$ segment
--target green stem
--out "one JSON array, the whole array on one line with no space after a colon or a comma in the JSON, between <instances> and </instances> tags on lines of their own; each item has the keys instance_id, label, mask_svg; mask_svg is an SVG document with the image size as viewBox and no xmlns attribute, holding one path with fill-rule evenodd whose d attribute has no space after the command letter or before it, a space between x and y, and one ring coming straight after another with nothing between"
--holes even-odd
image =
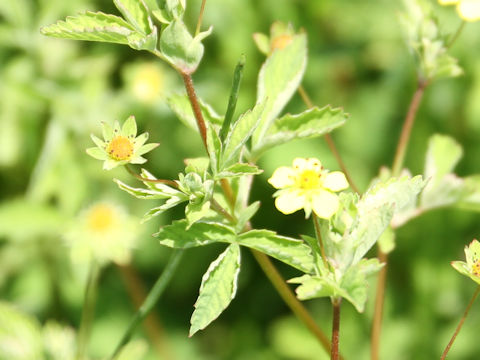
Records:
<instances>
[{"instance_id":1,"label":"green stem","mask_svg":"<svg viewBox=\"0 0 480 360\"><path fill-rule=\"evenodd\" d=\"M371 360L379 360L380 335L381 331L381 326L383 315L383 305L385 293L386 279L387 271L388 255L380 250L379 249L378 254L379 263L380 262L385 264L380 271L377 279L377 283L375 303L373 320L370 345L371 349Z\"/></svg>"},{"instance_id":2,"label":"green stem","mask_svg":"<svg viewBox=\"0 0 480 360\"><path fill-rule=\"evenodd\" d=\"M478 286L469 303L452 337L446 347L441 357L441 360L447 359L446 358L446 357L458 334L461 329L466 318L476 298L480 292L480 286Z\"/></svg>"},{"instance_id":3,"label":"green stem","mask_svg":"<svg viewBox=\"0 0 480 360\"><path fill-rule=\"evenodd\" d=\"M457 30L450 40L446 46L447 49L451 48L458 38L462 32L465 26L466 22L467 21L462 21Z\"/></svg>"},{"instance_id":4,"label":"green stem","mask_svg":"<svg viewBox=\"0 0 480 360\"><path fill-rule=\"evenodd\" d=\"M156 282L141 306L132 319L128 327L109 359L112 360L116 358L120 352L123 346L127 344L132 336L134 331L138 325L142 322L158 301L174 274L181 260L184 250L174 250L164 270Z\"/></svg>"},{"instance_id":5,"label":"green stem","mask_svg":"<svg viewBox=\"0 0 480 360\"><path fill-rule=\"evenodd\" d=\"M339 341L340 319L340 307L342 298L333 298L332 301L333 314L332 325L332 330L331 353L331 360L339 360Z\"/></svg>"},{"instance_id":6,"label":"green stem","mask_svg":"<svg viewBox=\"0 0 480 360\"><path fill-rule=\"evenodd\" d=\"M320 225L317 217L314 212L312 215L313 219L316 237L319 243L319 244L322 260L326 270L329 269L329 265L327 257L325 252L324 245L322 239Z\"/></svg>"},{"instance_id":7,"label":"green stem","mask_svg":"<svg viewBox=\"0 0 480 360\"><path fill-rule=\"evenodd\" d=\"M227 109L222 126L221 130L219 135L223 143L227 135L230 128L231 121L234 114L238 97L241 81L243 74L243 70L245 63L245 57L246 56L242 55L236 66L234 73L232 86L228 104Z\"/></svg>"},{"instance_id":8,"label":"green stem","mask_svg":"<svg viewBox=\"0 0 480 360\"><path fill-rule=\"evenodd\" d=\"M84 301L82 312L82 316L77 341L77 347L76 360L82 360L86 358L87 349L95 307L97 285L99 273L99 266L93 260L90 265L86 286L85 288Z\"/></svg>"},{"instance_id":9,"label":"green stem","mask_svg":"<svg viewBox=\"0 0 480 360\"><path fill-rule=\"evenodd\" d=\"M327 133L324 136L326 142L330 150L334 156L343 173L344 173L350 186L356 193L361 194L358 188L354 182L339 152L331 135ZM297 90L305 104L309 108L313 108L314 106L312 101L305 89L301 84Z\"/></svg>"}]
</instances>

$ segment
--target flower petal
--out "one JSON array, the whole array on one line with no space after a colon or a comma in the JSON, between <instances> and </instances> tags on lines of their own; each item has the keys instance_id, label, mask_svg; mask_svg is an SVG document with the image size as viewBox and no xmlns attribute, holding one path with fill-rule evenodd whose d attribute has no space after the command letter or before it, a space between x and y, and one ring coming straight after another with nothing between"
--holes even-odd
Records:
<instances>
[{"instance_id":1,"label":"flower petal","mask_svg":"<svg viewBox=\"0 0 480 360\"><path fill-rule=\"evenodd\" d=\"M146 133L143 133L136 138L134 140L134 152L138 151L145 143L148 139L149 135L146 131Z\"/></svg>"},{"instance_id":2,"label":"flower petal","mask_svg":"<svg viewBox=\"0 0 480 360\"><path fill-rule=\"evenodd\" d=\"M144 154L154 149L160 145L159 143L151 143L141 146L135 154L135 155L139 155L139 156Z\"/></svg>"},{"instance_id":3,"label":"flower petal","mask_svg":"<svg viewBox=\"0 0 480 360\"><path fill-rule=\"evenodd\" d=\"M122 127L122 135L129 138L133 139L136 136L137 132L137 127L135 119L136 118L132 115L125 121Z\"/></svg>"},{"instance_id":4,"label":"flower petal","mask_svg":"<svg viewBox=\"0 0 480 360\"><path fill-rule=\"evenodd\" d=\"M119 163L121 162L112 159L108 159L104 161L103 168L105 170L110 170L122 164Z\"/></svg>"},{"instance_id":5,"label":"flower petal","mask_svg":"<svg viewBox=\"0 0 480 360\"><path fill-rule=\"evenodd\" d=\"M339 201L337 195L324 190L320 190L314 193L312 197L312 207L314 212L317 216L321 218L328 219L338 210L339 205Z\"/></svg>"},{"instance_id":6,"label":"flower petal","mask_svg":"<svg viewBox=\"0 0 480 360\"><path fill-rule=\"evenodd\" d=\"M293 166L295 170L300 171L304 170L308 168L308 163L307 159L303 158L295 158L293 161Z\"/></svg>"},{"instance_id":7,"label":"flower petal","mask_svg":"<svg viewBox=\"0 0 480 360\"><path fill-rule=\"evenodd\" d=\"M471 22L480 20L480 1L476 0L463 0L458 3L457 8L457 12L462 19L466 21L470 21Z\"/></svg>"},{"instance_id":8,"label":"flower petal","mask_svg":"<svg viewBox=\"0 0 480 360\"><path fill-rule=\"evenodd\" d=\"M480 260L480 243L478 240L474 239L469 245L465 247L465 250L466 260L469 267L470 269L473 265L473 264Z\"/></svg>"},{"instance_id":9,"label":"flower petal","mask_svg":"<svg viewBox=\"0 0 480 360\"><path fill-rule=\"evenodd\" d=\"M118 121L114 121L113 128L113 136L111 137L119 136L121 134L121 130L120 125Z\"/></svg>"},{"instance_id":10,"label":"flower petal","mask_svg":"<svg viewBox=\"0 0 480 360\"><path fill-rule=\"evenodd\" d=\"M92 140L97 146L99 148L105 150L106 146L105 142L100 139L94 135L92 133L90 136Z\"/></svg>"},{"instance_id":11,"label":"flower petal","mask_svg":"<svg viewBox=\"0 0 480 360\"><path fill-rule=\"evenodd\" d=\"M296 173L295 170L289 167L278 167L267 181L275 188L280 189L292 186L295 184L295 177Z\"/></svg>"},{"instance_id":12,"label":"flower petal","mask_svg":"<svg viewBox=\"0 0 480 360\"><path fill-rule=\"evenodd\" d=\"M92 157L99 160L107 160L108 158L108 156L105 151L97 147L94 147L86 149L86 153Z\"/></svg>"},{"instance_id":13,"label":"flower petal","mask_svg":"<svg viewBox=\"0 0 480 360\"><path fill-rule=\"evenodd\" d=\"M348 181L343 173L339 171L333 171L335 172L327 173L324 178L323 183L323 187L327 189L335 192L343 190L349 187Z\"/></svg>"},{"instance_id":14,"label":"flower petal","mask_svg":"<svg viewBox=\"0 0 480 360\"><path fill-rule=\"evenodd\" d=\"M143 164L148 161L146 160L148 159L146 159L141 156L136 156L129 161L132 164Z\"/></svg>"},{"instance_id":15,"label":"flower petal","mask_svg":"<svg viewBox=\"0 0 480 360\"><path fill-rule=\"evenodd\" d=\"M280 193L280 195L276 198L275 203L276 208L281 212L285 214L290 214L295 212L303 208L306 200L303 194L297 190L287 190Z\"/></svg>"},{"instance_id":16,"label":"flower petal","mask_svg":"<svg viewBox=\"0 0 480 360\"><path fill-rule=\"evenodd\" d=\"M109 141L113 138L113 128L107 123L102 121L102 128L103 136L104 140L108 142Z\"/></svg>"}]
</instances>

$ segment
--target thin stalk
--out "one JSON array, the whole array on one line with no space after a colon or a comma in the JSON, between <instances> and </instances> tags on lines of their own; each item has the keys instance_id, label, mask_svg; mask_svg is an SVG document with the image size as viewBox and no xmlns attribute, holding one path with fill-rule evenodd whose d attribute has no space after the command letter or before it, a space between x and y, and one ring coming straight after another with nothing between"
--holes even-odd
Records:
<instances>
[{"instance_id":1,"label":"thin stalk","mask_svg":"<svg viewBox=\"0 0 480 360\"><path fill-rule=\"evenodd\" d=\"M392 167L392 176L398 177L404 165L405 156L411 133L420 104L427 86L429 82L425 80L419 80L417 84L417 88L411 100L402 128L401 134L397 146ZM371 360L378 360L383 311L388 261L388 255L379 250L378 255L379 261L384 263L383 267L380 271L377 281L377 288L376 293L374 315L371 336Z\"/></svg>"},{"instance_id":2,"label":"thin stalk","mask_svg":"<svg viewBox=\"0 0 480 360\"><path fill-rule=\"evenodd\" d=\"M176 181L164 179L151 179L145 178L140 175L136 173L127 165L125 167L129 174L141 181L153 183L160 183L165 184L176 188L180 187Z\"/></svg>"},{"instance_id":3,"label":"thin stalk","mask_svg":"<svg viewBox=\"0 0 480 360\"><path fill-rule=\"evenodd\" d=\"M329 266L325 251L324 246L322 239L320 227L318 219L314 212L312 215L313 219L316 237L318 241L320 249L322 260L325 267L325 269L329 269Z\"/></svg>"},{"instance_id":4,"label":"thin stalk","mask_svg":"<svg viewBox=\"0 0 480 360\"><path fill-rule=\"evenodd\" d=\"M207 141L206 126L200 106L195 91L192 78L190 74L185 73L181 73L187 93L197 124L203 142L206 150L208 151Z\"/></svg>"},{"instance_id":5,"label":"thin stalk","mask_svg":"<svg viewBox=\"0 0 480 360\"><path fill-rule=\"evenodd\" d=\"M333 314L332 325L331 360L339 360L339 341L340 319L340 310L341 302L342 298L333 298L332 301Z\"/></svg>"},{"instance_id":6,"label":"thin stalk","mask_svg":"<svg viewBox=\"0 0 480 360\"><path fill-rule=\"evenodd\" d=\"M185 250L174 250L164 270L152 288L141 306L132 319L128 327L109 359L112 360L117 357L124 345L128 343L138 325L142 322L158 301L174 274L179 264Z\"/></svg>"},{"instance_id":7,"label":"thin stalk","mask_svg":"<svg viewBox=\"0 0 480 360\"><path fill-rule=\"evenodd\" d=\"M211 207L212 209L225 218L234 225L237 221L237 219L227 211L212 197L211 201L210 199Z\"/></svg>"},{"instance_id":8,"label":"thin stalk","mask_svg":"<svg viewBox=\"0 0 480 360\"><path fill-rule=\"evenodd\" d=\"M295 296L269 258L264 254L255 250L251 250L256 260L266 275L281 297L299 320L303 322L310 331L318 340L322 346L327 352L331 352L331 344L327 337L317 325L308 311L300 301ZM338 355L337 359L343 359L342 355Z\"/></svg>"},{"instance_id":9,"label":"thin stalk","mask_svg":"<svg viewBox=\"0 0 480 360\"><path fill-rule=\"evenodd\" d=\"M469 303L452 337L446 347L441 357L441 360L447 359L446 358L446 357L458 334L461 329L466 318L476 298L480 292L480 286L478 286Z\"/></svg>"},{"instance_id":10,"label":"thin stalk","mask_svg":"<svg viewBox=\"0 0 480 360\"><path fill-rule=\"evenodd\" d=\"M205 10L206 0L202 0L200 11L196 27L195 36L197 36L200 32L203 19L204 12Z\"/></svg>"},{"instance_id":11,"label":"thin stalk","mask_svg":"<svg viewBox=\"0 0 480 360\"><path fill-rule=\"evenodd\" d=\"M466 22L467 21L462 21L457 30L450 40L447 44L446 47L447 49L451 48L458 38L462 32L465 26Z\"/></svg>"},{"instance_id":12,"label":"thin stalk","mask_svg":"<svg viewBox=\"0 0 480 360\"><path fill-rule=\"evenodd\" d=\"M77 344L76 360L84 360L86 357L88 343L95 307L97 287L99 272L99 266L93 260L90 265L86 286L85 288L84 301L80 326L78 335Z\"/></svg>"},{"instance_id":13,"label":"thin stalk","mask_svg":"<svg viewBox=\"0 0 480 360\"><path fill-rule=\"evenodd\" d=\"M149 315L147 316L143 325L152 345L154 346L157 353L162 359L171 360L174 358L166 340L163 327L155 311L151 311ZM142 304L147 296L144 283L133 266L129 265L119 265L118 268L132 302L135 308L139 308Z\"/></svg>"},{"instance_id":14,"label":"thin stalk","mask_svg":"<svg viewBox=\"0 0 480 360\"><path fill-rule=\"evenodd\" d=\"M425 89L429 83L424 80L419 80L417 86L417 88L411 100L407 114L405 119L403 125L401 133L397 147L394 159L392 169L392 176L398 176L400 173L404 164L405 157L411 133L418 109L424 94Z\"/></svg>"},{"instance_id":15,"label":"thin stalk","mask_svg":"<svg viewBox=\"0 0 480 360\"><path fill-rule=\"evenodd\" d=\"M327 133L324 137L330 150L334 156L343 173L344 173L350 186L356 193L361 194L358 188L354 182L339 152L331 135ZM308 94L301 84L298 88L298 92L305 104L309 108L313 108L314 106Z\"/></svg>"},{"instance_id":16,"label":"thin stalk","mask_svg":"<svg viewBox=\"0 0 480 360\"><path fill-rule=\"evenodd\" d=\"M378 254L378 258L380 262L385 264L380 271L377 279L377 283L375 303L370 345L371 347L371 360L379 360L379 350L380 340L381 326L383 315L383 305L385 293L386 280L387 274L387 269L388 255L385 253L379 250Z\"/></svg>"}]
</instances>

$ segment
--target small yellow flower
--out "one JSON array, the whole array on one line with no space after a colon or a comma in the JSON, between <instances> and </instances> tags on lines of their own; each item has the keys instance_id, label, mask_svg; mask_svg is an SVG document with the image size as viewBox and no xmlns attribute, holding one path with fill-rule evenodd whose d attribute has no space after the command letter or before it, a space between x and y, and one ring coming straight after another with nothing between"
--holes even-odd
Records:
<instances>
[{"instance_id":1,"label":"small yellow flower","mask_svg":"<svg viewBox=\"0 0 480 360\"><path fill-rule=\"evenodd\" d=\"M480 20L480 0L439 0L440 5L457 5L456 8L458 15L465 21L473 22Z\"/></svg>"},{"instance_id":2,"label":"small yellow flower","mask_svg":"<svg viewBox=\"0 0 480 360\"><path fill-rule=\"evenodd\" d=\"M108 170L112 169L117 166L129 163L136 164L144 164L147 160L141 156L157 147L158 143L145 144L148 138L148 133L144 133L136 137L137 132L137 128L134 116L130 116L120 129L119 121L115 121L113 128L106 123L102 123L104 142L92 134L91 138L97 146L86 150L89 155L104 162L103 169Z\"/></svg>"},{"instance_id":3,"label":"small yellow flower","mask_svg":"<svg viewBox=\"0 0 480 360\"><path fill-rule=\"evenodd\" d=\"M348 188L348 183L344 174L338 171L330 172L324 170L319 160L312 158L296 158L293 162L293 167L281 167L275 170L272 176L268 181L275 189L280 189L273 195L276 197L275 204L278 210L285 214L290 214L303 208L307 217L309 217L312 210L319 218L329 219L338 210L339 204L338 196L334 193Z\"/></svg>"},{"instance_id":4,"label":"small yellow flower","mask_svg":"<svg viewBox=\"0 0 480 360\"><path fill-rule=\"evenodd\" d=\"M73 261L77 263L87 263L93 260L101 264L107 263L111 261L120 264L124 264L129 262L131 249L135 246L135 242L137 237L137 221L128 215L124 209L116 205L105 202L100 202L93 205L83 211L71 226L65 237L71 249L71 256Z\"/></svg>"},{"instance_id":5,"label":"small yellow flower","mask_svg":"<svg viewBox=\"0 0 480 360\"><path fill-rule=\"evenodd\" d=\"M480 243L478 240L474 239L469 245L465 247L466 262L460 261L453 261L451 264L454 268L462 274L467 276L480 285Z\"/></svg>"},{"instance_id":6,"label":"small yellow flower","mask_svg":"<svg viewBox=\"0 0 480 360\"><path fill-rule=\"evenodd\" d=\"M126 87L137 100L144 103L151 104L157 101L163 94L168 82L165 73L159 64L151 62L142 62L128 65L124 71L124 78Z\"/></svg>"}]
</instances>

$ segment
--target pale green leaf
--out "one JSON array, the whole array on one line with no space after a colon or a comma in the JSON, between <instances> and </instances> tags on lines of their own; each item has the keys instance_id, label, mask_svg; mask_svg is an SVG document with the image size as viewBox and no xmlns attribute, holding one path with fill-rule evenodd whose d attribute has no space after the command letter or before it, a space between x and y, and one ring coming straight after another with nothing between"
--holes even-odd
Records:
<instances>
[{"instance_id":1,"label":"pale green leaf","mask_svg":"<svg viewBox=\"0 0 480 360\"><path fill-rule=\"evenodd\" d=\"M266 99L266 103L259 126L255 131L252 137L252 143L254 151L262 146L264 138L273 121L281 112L299 86L305 70L307 59L307 43L305 34L300 34L293 36L291 43L282 49L276 50L272 55L267 58L260 71L258 81L258 85L257 102Z\"/></svg>"},{"instance_id":2,"label":"pale green leaf","mask_svg":"<svg viewBox=\"0 0 480 360\"><path fill-rule=\"evenodd\" d=\"M198 221L210 214L210 203L211 202L207 201L204 203L190 203L186 206L185 213L186 218L189 224L189 227Z\"/></svg>"},{"instance_id":3,"label":"pale green leaf","mask_svg":"<svg viewBox=\"0 0 480 360\"><path fill-rule=\"evenodd\" d=\"M433 182L452 172L463 154L462 146L452 138L448 136L437 134L430 137L426 158L425 169L424 173L426 178Z\"/></svg>"},{"instance_id":4,"label":"pale green leaf","mask_svg":"<svg viewBox=\"0 0 480 360\"><path fill-rule=\"evenodd\" d=\"M57 23L47 26L41 28L41 33L48 36L68 39L105 42L124 44L129 44L129 36L135 33L135 29L123 19L117 16L106 14L99 12L87 12L74 16L67 17L65 21L58 21Z\"/></svg>"},{"instance_id":5,"label":"pale green leaf","mask_svg":"<svg viewBox=\"0 0 480 360\"><path fill-rule=\"evenodd\" d=\"M143 217L141 222L143 223L151 219L152 218L161 214L167 210L172 208L186 201L187 200L183 197L184 196L180 197L173 196L168 199L167 200L163 205L150 209Z\"/></svg>"},{"instance_id":6,"label":"pale green leaf","mask_svg":"<svg viewBox=\"0 0 480 360\"><path fill-rule=\"evenodd\" d=\"M221 155L222 149L222 145L221 140L212 124L211 126L207 124L207 129L206 133L207 137L207 145L208 153L210 160L210 167L215 177L219 170L219 163Z\"/></svg>"},{"instance_id":7,"label":"pale green leaf","mask_svg":"<svg viewBox=\"0 0 480 360\"><path fill-rule=\"evenodd\" d=\"M146 35L151 33L153 29L153 24L151 18L149 17L148 10L143 0L112 0L117 8L122 14L125 19L138 31Z\"/></svg>"},{"instance_id":8,"label":"pale green leaf","mask_svg":"<svg viewBox=\"0 0 480 360\"><path fill-rule=\"evenodd\" d=\"M306 273L310 273L314 271L314 260L310 248L301 241L296 239L291 238L278 235L275 232L266 230L252 230L247 232L243 233L238 236L238 244L257 250L277 259Z\"/></svg>"},{"instance_id":9,"label":"pale green leaf","mask_svg":"<svg viewBox=\"0 0 480 360\"><path fill-rule=\"evenodd\" d=\"M118 179L114 179L114 181L118 186L122 190L140 199L167 199L173 197L184 198L184 201L188 200L188 198L185 194L164 184L157 184L156 188L147 188L149 189L141 188L135 188L124 183Z\"/></svg>"},{"instance_id":10,"label":"pale green leaf","mask_svg":"<svg viewBox=\"0 0 480 360\"><path fill-rule=\"evenodd\" d=\"M200 33L194 39L190 34L183 21L179 19L175 19L162 31L162 35L160 38L160 49L163 55L171 65L183 73L190 74L194 72L200 63L204 50L201 40L210 34L212 30L212 27L206 32Z\"/></svg>"},{"instance_id":11,"label":"pale green leaf","mask_svg":"<svg viewBox=\"0 0 480 360\"><path fill-rule=\"evenodd\" d=\"M255 151L256 156L271 147L296 139L301 139L321 136L332 131L345 123L349 115L340 108L333 108L329 105L322 108L311 108L302 113L294 115L288 114L278 119L272 124L261 145Z\"/></svg>"},{"instance_id":12,"label":"pale green leaf","mask_svg":"<svg viewBox=\"0 0 480 360\"><path fill-rule=\"evenodd\" d=\"M381 252L385 254L388 254L394 250L396 245L395 240L395 233L391 227L387 227L385 231L381 236L378 241L378 245Z\"/></svg>"},{"instance_id":13,"label":"pale green leaf","mask_svg":"<svg viewBox=\"0 0 480 360\"><path fill-rule=\"evenodd\" d=\"M157 28L153 26L153 31L147 35L141 34L143 33L136 32L132 34L128 37L128 45L136 50L146 50L151 51L155 50L157 46L158 38Z\"/></svg>"},{"instance_id":14,"label":"pale green leaf","mask_svg":"<svg viewBox=\"0 0 480 360\"><path fill-rule=\"evenodd\" d=\"M167 98L167 102L170 108L185 125L193 130L198 131L198 127L192 110L191 104L186 94L172 94ZM204 117L206 122L217 125L221 125L223 121L223 118L215 112L215 111L210 105L206 104L203 100L199 99L199 103Z\"/></svg>"},{"instance_id":15,"label":"pale green leaf","mask_svg":"<svg viewBox=\"0 0 480 360\"><path fill-rule=\"evenodd\" d=\"M288 280L289 283L302 284L295 289L295 291L299 300L305 300L324 297L335 296L339 295L338 289L336 288L336 284L331 281L327 281L327 279L316 276L306 275Z\"/></svg>"},{"instance_id":16,"label":"pale green leaf","mask_svg":"<svg viewBox=\"0 0 480 360\"><path fill-rule=\"evenodd\" d=\"M20 311L12 305L5 302L0 302L0 359L17 360L27 360L42 359L43 357L41 330L39 323L32 317Z\"/></svg>"},{"instance_id":17,"label":"pale green leaf","mask_svg":"<svg viewBox=\"0 0 480 360\"><path fill-rule=\"evenodd\" d=\"M240 269L240 250L239 246L235 244L231 244L216 260L211 263L207 271L203 276L199 296L195 304L195 309L191 318L191 326L189 336L193 336L196 332L205 328L221 314L228 306L235 296L237 288L237 282Z\"/></svg>"},{"instance_id":18,"label":"pale green leaf","mask_svg":"<svg viewBox=\"0 0 480 360\"><path fill-rule=\"evenodd\" d=\"M225 147L222 156L222 167L228 166L235 162L239 161L242 148L255 130L259 123L266 104L266 99L261 99L255 106L253 109L248 111L239 117L239 118L231 127L225 140Z\"/></svg>"},{"instance_id":19,"label":"pale green leaf","mask_svg":"<svg viewBox=\"0 0 480 360\"><path fill-rule=\"evenodd\" d=\"M236 235L230 227L219 223L197 222L190 226L186 220L181 220L179 221L175 221L170 225L162 227L154 236L160 240L160 244L166 246L176 248L187 248L206 245L217 242L224 242L231 243L235 242Z\"/></svg>"},{"instance_id":20,"label":"pale green leaf","mask_svg":"<svg viewBox=\"0 0 480 360\"><path fill-rule=\"evenodd\" d=\"M237 224L235 225L235 229L237 233L240 233L244 229L246 225L255 214L258 210L260 206L260 202L256 201L240 211L237 217Z\"/></svg>"},{"instance_id":21,"label":"pale green leaf","mask_svg":"<svg viewBox=\"0 0 480 360\"><path fill-rule=\"evenodd\" d=\"M464 187L466 194L460 198L458 202L454 205L462 209L473 211L480 212L480 175L473 175L463 179L464 183Z\"/></svg>"},{"instance_id":22,"label":"pale green leaf","mask_svg":"<svg viewBox=\"0 0 480 360\"><path fill-rule=\"evenodd\" d=\"M227 178L238 177L246 175L255 175L259 174L263 172L263 170L259 169L256 165L243 163L236 163L226 168L225 168L215 176L216 179Z\"/></svg>"}]
</instances>

